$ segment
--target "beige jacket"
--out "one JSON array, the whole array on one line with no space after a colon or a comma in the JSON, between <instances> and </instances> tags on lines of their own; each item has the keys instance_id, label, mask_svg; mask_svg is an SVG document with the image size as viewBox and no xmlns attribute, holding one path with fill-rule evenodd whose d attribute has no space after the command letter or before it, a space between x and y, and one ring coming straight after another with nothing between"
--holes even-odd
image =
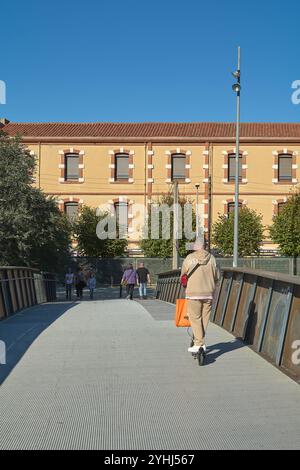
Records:
<instances>
[{"instance_id":1,"label":"beige jacket","mask_svg":"<svg viewBox=\"0 0 300 470\"><path fill-rule=\"evenodd\" d=\"M188 280L186 291L186 297L208 297L213 296L217 282L219 278L219 273L214 256L204 250L200 250L188 255L185 259L182 266L181 275L190 273L195 266L199 263L200 265Z\"/></svg>"}]
</instances>

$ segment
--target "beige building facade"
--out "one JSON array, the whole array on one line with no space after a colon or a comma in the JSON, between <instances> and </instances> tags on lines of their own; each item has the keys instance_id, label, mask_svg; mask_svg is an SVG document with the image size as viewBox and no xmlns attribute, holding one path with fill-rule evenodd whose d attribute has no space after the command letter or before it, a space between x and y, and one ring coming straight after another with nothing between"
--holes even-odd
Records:
<instances>
[{"instance_id":1,"label":"beige building facade","mask_svg":"<svg viewBox=\"0 0 300 470\"><path fill-rule=\"evenodd\" d=\"M235 156L235 125L231 123L18 123L2 121L2 129L10 135L20 134L29 150L35 155L37 162L35 184L47 194L56 197L61 210L73 215L84 205L112 210L121 206L127 207L129 248L131 253L139 253L147 207L172 189L174 180L178 182L180 194L196 202L195 184L199 184L201 222L206 238L210 239L212 225L217 219L219 214L226 214L233 209L234 198ZM262 214L265 227L271 224L273 216L280 211L288 196L300 182L300 124L286 123L242 123L241 128L240 155L240 180L239 203ZM268 238L268 232L266 228L266 240L261 248L266 250L276 248Z\"/></svg>"}]
</instances>

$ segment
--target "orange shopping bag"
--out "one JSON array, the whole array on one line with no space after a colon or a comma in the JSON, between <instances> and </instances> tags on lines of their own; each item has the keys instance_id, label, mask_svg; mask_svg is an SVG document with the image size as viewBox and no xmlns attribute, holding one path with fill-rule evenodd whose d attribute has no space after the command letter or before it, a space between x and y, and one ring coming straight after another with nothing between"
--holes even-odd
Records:
<instances>
[{"instance_id":1,"label":"orange shopping bag","mask_svg":"<svg viewBox=\"0 0 300 470\"><path fill-rule=\"evenodd\" d=\"M177 299L176 302L176 310L175 323L176 327L191 327L190 322L187 315L187 300L185 299Z\"/></svg>"}]
</instances>

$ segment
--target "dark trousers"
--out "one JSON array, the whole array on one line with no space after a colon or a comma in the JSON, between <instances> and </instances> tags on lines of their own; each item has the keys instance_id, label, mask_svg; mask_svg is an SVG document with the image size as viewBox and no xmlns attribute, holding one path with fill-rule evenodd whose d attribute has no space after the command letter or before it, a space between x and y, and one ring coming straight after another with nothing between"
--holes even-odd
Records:
<instances>
[{"instance_id":1,"label":"dark trousers","mask_svg":"<svg viewBox=\"0 0 300 470\"><path fill-rule=\"evenodd\" d=\"M73 288L72 284L66 284L66 298L67 300L71 300L72 296L72 286Z\"/></svg>"},{"instance_id":2,"label":"dark trousers","mask_svg":"<svg viewBox=\"0 0 300 470\"><path fill-rule=\"evenodd\" d=\"M127 284L126 286L126 290L127 296L129 296L131 300L133 299L133 295L134 287L136 285L132 284Z\"/></svg>"}]
</instances>

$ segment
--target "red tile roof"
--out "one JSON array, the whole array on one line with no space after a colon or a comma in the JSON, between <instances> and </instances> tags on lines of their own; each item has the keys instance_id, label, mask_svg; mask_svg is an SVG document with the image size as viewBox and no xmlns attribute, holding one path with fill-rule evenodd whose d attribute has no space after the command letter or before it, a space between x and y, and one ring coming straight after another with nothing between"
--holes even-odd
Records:
<instances>
[{"instance_id":1,"label":"red tile roof","mask_svg":"<svg viewBox=\"0 0 300 470\"><path fill-rule=\"evenodd\" d=\"M10 135L21 134L24 138L28 137L39 138L78 138L83 137L100 138L177 138L231 138L235 138L235 123L229 123L204 122L186 123L166 123L164 122L126 123L19 123L10 122L2 128ZM291 138L300 139L300 123L241 123L241 137L248 138Z\"/></svg>"}]
</instances>

